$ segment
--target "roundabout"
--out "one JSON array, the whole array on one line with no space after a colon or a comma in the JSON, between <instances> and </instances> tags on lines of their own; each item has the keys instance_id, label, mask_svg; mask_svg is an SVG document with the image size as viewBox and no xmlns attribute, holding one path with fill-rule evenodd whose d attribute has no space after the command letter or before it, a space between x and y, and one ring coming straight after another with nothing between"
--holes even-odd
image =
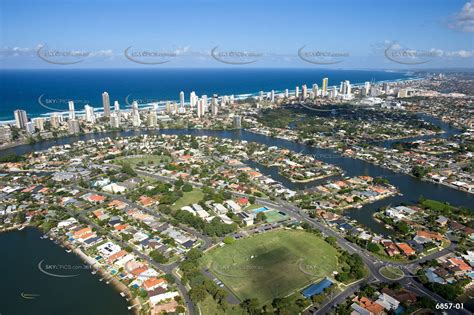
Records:
<instances>
[{"instance_id":1,"label":"roundabout","mask_svg":"<svg viewBox=\"0 0 474 315\"><path fill-rule=\"evenodd\" d=\"M392 266L386 265L388 266L384 266L379 269L379 273L385 278L389 280L394 281L399 280L405 277L405 275L403 271L398 267Z\"/></svg>"}]
</instances>

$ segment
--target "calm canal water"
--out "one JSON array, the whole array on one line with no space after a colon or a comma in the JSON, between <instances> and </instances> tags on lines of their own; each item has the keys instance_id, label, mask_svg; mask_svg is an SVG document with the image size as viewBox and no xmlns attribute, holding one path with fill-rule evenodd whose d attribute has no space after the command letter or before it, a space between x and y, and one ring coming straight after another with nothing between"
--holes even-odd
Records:
<instances>
[{"instance_id":1,"label":"calm canal water","mask_svg":"<svg viewBox=\"0 0 474 315\"><path fill-rule=\"evenodd\" d=\"M32 228L25 228L22 232L18 230L0 233L0 247L3 253L0 262L2 277L0 281L0 314L4 315L25 314L76 314L80 315L89 314L129 314L127 301L120 296L118 292L109 285L99 281L100 275L91 275L91 269L79 257L72 253L66 253L64 249L48 239L39 239L43 235L39 230ZM73 277L61 278L47 275L40 271L37 265L41 262L42 269L48 272L63 275L78 275Z\"/></svg>"},{"instance_id":2,"label":"calm canal water","mask_svg":"<svg viewBox=\"0 0 474 315\"><path fill-rule=\"evenodd\" d=\"M390 230L385 229L383 225L373 219L372 214L384 205L398 205L402 203L416 203L420 196L447 202L455 206L464 206L472 209L474 204L474 195L447 187L439 184L423 181L408 175L397 173L361 160L345 157L329 149L324 149L257 134L244 130L221 131L188 129L170 130L133 130L129 131L100 133L66 137L55 140L49 140L31 145L24 145L0 151L0 156L8 153L23 154L34 151L46 150L52 146L68 144L81 140L85 141L93 139L97 140L107 137L123 137L137 136L143 134L168 134L181 135L210 136L258 142L270 146L277 146L310 155L319 160L341 167L345 175L349 177L363 175L386 178L401 191L402 195L391 197L365 206L360 209L351 209L346 211L346 215L364 225L374 232L382 234L391 234ZM294 184L280 176L274 177L292 189L305 189L312 185L319 184L320 180L309 184ZM254 165L267 175L275 175L277 169L263 167L259 165ZM440 124L443 128L447 128L446 124ZM453 134L453 130L449 128L449 134Z\"/></svg>"}]
</instances>

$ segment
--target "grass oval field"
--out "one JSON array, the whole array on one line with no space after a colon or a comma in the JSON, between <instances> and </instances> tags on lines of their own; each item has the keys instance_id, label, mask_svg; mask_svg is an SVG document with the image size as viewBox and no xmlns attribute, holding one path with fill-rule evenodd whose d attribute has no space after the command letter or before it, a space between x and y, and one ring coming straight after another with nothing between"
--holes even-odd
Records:
<instances>
[{"instance_id":1,"label":"grass oval field","mask_svg":"<svg viewBox=\"0 0 474 315\"><path fill-rule=\"evenodd\" d=\"M339 252L318 236L304 231L296 230L278 230L252 236L248 238L236 241L235 243L214 249L206 253L202 260L203 265L226 285L241 300L257 297L261 303L266 303L277 297L285 296L296 290L301 289L315 281L331 275L335 271L340 271L337 257Z\"/></svg>"}]
</instances>

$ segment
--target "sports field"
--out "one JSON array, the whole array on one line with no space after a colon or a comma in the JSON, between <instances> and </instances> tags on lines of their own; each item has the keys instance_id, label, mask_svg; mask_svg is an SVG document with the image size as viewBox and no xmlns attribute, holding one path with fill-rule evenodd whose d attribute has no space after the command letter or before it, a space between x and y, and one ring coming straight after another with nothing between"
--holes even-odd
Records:
<instances>
[{"instance_id":1,"label":"sports field","mask_svg":"<svg viewBox=\"0 0 474 315\"><path fill-rule=\"evenodd\" d=\"M176 210L180 209L185 206L191 205L200 201L201 201L204 196L204 193L199 189L195 188L190 192L184 192L182 197L175 202L172 206L171 209Z\"/></svg>"},{"instance_id":2,"label":"sports field","mask_svg":"<svg viewBox=\"0 0 474 315\"><path fill-rule=\"evenodd\" d=\"M211 250L203 258L203 264L228 287L229 287L240 300L244 300L248 298L257 298L262 305L271 301L276 297L283 297L310 284L315 281L331 275L333 271L338 271L337 251L318 236L303 231L287 230L277 230L237 241L233 244Z\"/></svg>"},{"instance_id":3,"label":"sports field","mask_svg":"<svg viewBox=\"0 0 474 315\"><path fill-rule=\"evenodd\" d=\"M136 167L139 164L148 165L152 164L157 165L163 162L169 162L170 158L171 157L165 156L154 155L144 154L146 155L132 156L122 157L115 159L116 163L124 163L122 162L129 163L132 167Z\"/></svg>"}]
</instances>

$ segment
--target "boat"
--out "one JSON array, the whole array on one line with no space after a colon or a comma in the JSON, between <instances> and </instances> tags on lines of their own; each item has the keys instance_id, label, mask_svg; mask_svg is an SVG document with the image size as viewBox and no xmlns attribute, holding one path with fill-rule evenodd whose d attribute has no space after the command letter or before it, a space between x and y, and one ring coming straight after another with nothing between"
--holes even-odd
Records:
<instances>
[{"instance_id":1,"label":"boat","mask_svg":"<svg viewBox=\"0 0 474 315\"><path fill-rule=\"evenodd\" d=\"M19 231L23 230L25 227L26 226L22 226L18 228Z\"/></svg>"},{"instance_id":2,"label":"boat","mask_svg":"<svg viewBox=\"0 0 474 315\"><path fill-rule=\"evenodd\" d=\"M69 249L66 250L67 253L71 253L73 251Z\"/></svg>"},{"instance_id":3,"label":"boat","mask_svg":"<svg viewBox=\"0 0 474 315\"><path fill-rule=\"evenodd\" d=\"M23 293L22 291L21 296L22 297L25 299L36 299L34 298L41 296L37 294L35 294Z\"/></svg>"}]
</instances>

